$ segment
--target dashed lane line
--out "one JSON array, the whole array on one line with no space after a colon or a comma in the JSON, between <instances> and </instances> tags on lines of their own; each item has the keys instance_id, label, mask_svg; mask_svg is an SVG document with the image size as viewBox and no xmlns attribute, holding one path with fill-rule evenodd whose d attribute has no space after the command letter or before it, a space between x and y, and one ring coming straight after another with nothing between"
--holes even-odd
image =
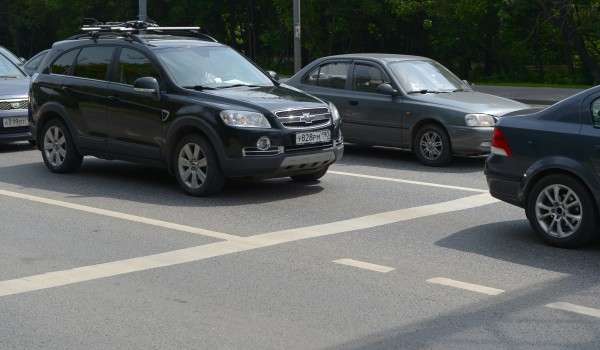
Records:
<instances>
[{"instance_id":1,"label":"dashed lane line","mask_svg":"<svg viewBox=\"0 0 600 350\"><path fill-rule=\"evenodd\" d=\"M435 204L403 209L324 224L273 232L246 237L227 235L206 231L210 237L224 237L226 241L188 248L152 255L46 273L12 280L0 281L0 296L12 295L124 274L197 261L244 251L307 239L374 227L423 217L468 209L499 202L486 193ZM49 200L43 201L38 197L22 195L16 197L51 204L64 206L64 202ZM89 211L89 207L74 205L75 209ZM7 195L7 191L0 191L0 194ZM101 210L105 216L107 211Z\"/></svg>"},{"instance_id":2,"label":"dashed lane line","mask_svg":"<svg viewBox=\"0 0 600 350\"><path fill-rule=\"evenodd\" d=\"M591 308L564 302L556 302L545 305L551 308L563 310L576 313L594 317L600 318L600 310L598 309Z\"/></svg>"},{"instance_id":3,"label":"dashed lane line","mask_svg":"<svg viewBox=\"0 0 600 350\"><path fill-rule=\"evenodd\" d=\"M377 272L386 273L395 270L395 268L385 266L366 262L350 259L339 259L333 261L334 263L364 269L373 271Z\"/></svg>"},{"instance_id":4,"label":"dashed lane line","mask_svg":"<svg viewBox=\"0 0 600 350\"><path fill-rule=\"evenodd\" d=\"M489 295L498 295L504 292L504 290L488 287L480 285L463 282L446 278L441 278L432 278L427 280L427 282L448 286L452 287L471 291Z\"/></svg>"}]
</instances>

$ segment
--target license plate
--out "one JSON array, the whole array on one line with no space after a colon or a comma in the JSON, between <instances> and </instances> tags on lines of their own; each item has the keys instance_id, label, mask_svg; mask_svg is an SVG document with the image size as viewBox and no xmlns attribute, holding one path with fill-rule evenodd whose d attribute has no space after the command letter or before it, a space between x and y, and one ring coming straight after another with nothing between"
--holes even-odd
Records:
<instances>
[{"instance_id":1,"label":"license plate","mask_svg":"<svg viewBox=\"0 0 600 350\"><path fill-rule=\"evenodd\" d=\"M3 118L3 126L4 128L17 127L28 126L28 118L26 117L7 117Z\"/></svg>"},{"instance_id":2,"label":"license plate","mask_svg":"<svg viewBox=\"0 0 600 350\"><path fill-rule=\"evenodd\" d=\"M329 142L331 139L331 135L330 130L318 130L320 131L296 133L296 144L309 144L323 142Z\"/></svg>"}]
</instances>

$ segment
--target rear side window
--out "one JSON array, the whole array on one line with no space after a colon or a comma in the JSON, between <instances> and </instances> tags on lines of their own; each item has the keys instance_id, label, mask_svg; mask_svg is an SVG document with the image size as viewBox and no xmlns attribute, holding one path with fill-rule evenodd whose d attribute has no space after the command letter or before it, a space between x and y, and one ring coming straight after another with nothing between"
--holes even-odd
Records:
<instances>
[{"instance_id":1,"label":"rear side window","mask_svg":"<svg viewBox=\"0 0 600 350\"><path fill-rule=\"evenodd\" d=\"M73 75L79 77L100 80L106 80L108 69L115 47L110 47L95 46L91 47L87 47L83 48L77 58L74 69Z\"/></svg>"},{"instance_id":2,"label":"rear side window","mask_svg":"<svg viewBox=\"0 0 600 350\"><path fill-rule=\"evenodd\" d=\"M117 82L129 85L133 85L136 79L143 77L152 77L156 78L160 85L161 81L160 76L150 60L141 52L127 48L123 48L119 56L117 71Z\"/></svg>"},{"instance_id":3,"label":"rear side window","mask_svg":"<svg viewBox=\"0 0 600 350\"><path fill-rule=\"evenodd\" d=\"M50 74L69 75L70 70L75 58L80 50L71 50L58 57L50 66Z\"/></svg>"},{"instance_id":4,"label":"rear side window","mask_svg":"<svg viewBox=\"0 0 600 350\"><path fill-rule=\"evenodd\" d=\"M598 99L597 99L592 102L591 109L592 123L594 127L600 127L600 98Z\"/></svg>"},{"instance_id":5,"label":"rear side window","mask_svg":"<svg viewBox=\"0 0 600 350\"><path fill-rule=\"evenodd\" d=\"M349 63L339 62L335 62L331 63L328 63L315 68L302 78L302 84L338 89L345 89L346 82L348 77L348 72L350 65Z\"/></svg>"}]
</instances>

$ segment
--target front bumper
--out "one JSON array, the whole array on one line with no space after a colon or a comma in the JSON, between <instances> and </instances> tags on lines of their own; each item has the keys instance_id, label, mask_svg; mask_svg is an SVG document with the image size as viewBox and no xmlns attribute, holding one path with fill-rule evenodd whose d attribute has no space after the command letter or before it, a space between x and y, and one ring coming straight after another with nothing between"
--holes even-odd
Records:
<instances>
[{"instance_id":1,"label":"front bumper","mask_svg":"<svg viewBox=\"0 0 600 350\"><path fill-rule=\"evenodd\" d=\"M27 117L27 111L23 111L11 110L13 111L0 113L0 142L30 141L34 139L30 130L29 126L11 127L4 128L3 121L4 117Z\"/></svg>"},{"instance_id":2,"label":"front bumper","mask_svg":"<svg viewBox=\"0 0 600 350\"><path fill-rule=\"evenodd\" d=\"M493 133L493 127L484 127L448 126L447 128L451 141L453 154L470 155L478 155L490 153Z\"/></svg>"}]
</instances>

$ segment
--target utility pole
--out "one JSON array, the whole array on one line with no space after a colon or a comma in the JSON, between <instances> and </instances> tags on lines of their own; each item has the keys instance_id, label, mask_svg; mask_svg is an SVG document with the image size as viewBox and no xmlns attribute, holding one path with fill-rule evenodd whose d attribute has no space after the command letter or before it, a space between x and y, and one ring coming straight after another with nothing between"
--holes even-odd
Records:
<instances>
[{"instance_id":1,"label":"utility pole","mask_svg":"<svg viewBox=\"0 0 600 350\"><path fill-rule=\"evenodd\" d=\"M293 0L293 6L294 28L294 73L298 72L301 68L301 32L300 9L300 0Z\"/></svg>"},{"instance_id":2,"label":"utility pole","mask_svg":"<svg viewBox=\"0 0 600 350\"><path fill-rule=\"evenodd\" d=\"M139 0L139 14L138 19L141 21L146 21L147 19L147 1L145 0Z\"/></svg>"}]
</instances>

